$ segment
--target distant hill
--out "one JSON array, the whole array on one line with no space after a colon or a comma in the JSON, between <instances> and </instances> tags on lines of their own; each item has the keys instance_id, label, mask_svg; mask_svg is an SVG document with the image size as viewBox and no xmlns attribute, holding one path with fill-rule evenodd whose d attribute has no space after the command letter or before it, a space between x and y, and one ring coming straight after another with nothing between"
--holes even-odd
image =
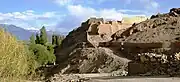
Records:
<instances>
[{"instance_id":1,"label":"distant hill","mask_svg":"<svg viewBox=\"0 0 180 82\"><path fill-rule=\"evenodd\" d=\"M27 30L20 27L18 27L14 25L0 24L0 28L3 28L7 31L14 35L20 40L27 40L25 41L29 40L29 39L32 34L36 35L35 34L40 32L37 30ZM47 33L50 41L51 39L51 37L53 33L60 35L65 35L68 33L55 32L51 31L47 31Z\"/></svg>"}]
</instances>

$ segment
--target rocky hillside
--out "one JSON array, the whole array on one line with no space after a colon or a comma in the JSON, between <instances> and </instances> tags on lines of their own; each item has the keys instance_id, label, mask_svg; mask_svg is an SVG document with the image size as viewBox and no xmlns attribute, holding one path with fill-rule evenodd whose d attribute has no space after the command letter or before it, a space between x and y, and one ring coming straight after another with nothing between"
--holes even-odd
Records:
<instances>
[{"instance_id":1,"label":"rocky hillside","mask_svg":"<svg viewBox=\"0 0 180 82\"><path fill-rule=\"evenodd\" d=\"M169 13L165 14L161 14L155 15L152 16L151 19L144 21L135 25L134 25L126 30L122 32L122 31L118 33L118 32L112 37L117 38L118 38L118 41L133 42L140 43L144 42L143 43L162 42L172 42L179 41L180 35L180 19L179 14L180 16L180 10L175 8L172 8Z\"/></svg>"},{"instance_id":2,"label":"rocky hillside","mask_svg":"<svg viewBox=\"0 0 180 82\"><path fill-rule=\"evenodd\" d=\"M110 73L114 71L123 70L127 71L127 67L128 62L132 60L136 60L136 56L139 54L145 54L141 52L147 52L147 54L150 46L151 48L149 49L153 49L155 50L151 51L155 56L157 52L158 53L162 55L161 51L157 51L160 49L160 50L165 47L162 47L162 43L167 43L176 42L180 40L180 16L180 9L178 8L172 8L169 13L163 14L154 15L149 19L136 24L132 24L131 26L127 27L121 27L121 29L116 31L111 37L111 41L109 41L103 42L106 40L99 41L99 39L97 39L98 44L99 43L104 42L102 46L93 46L91 42L89 41L88 36L99 36L97 37L102 38L107 35L105 34L98 34L99 30L98 26L101 25L102 19L98 19L92 20L90 19L85 22L83 22L81 26L78 28L69 33L64 40L61 47L58 49L56 54L57 58L57 63L60 65L53 69L55 71L53 72L70 73ZM94 28L96 28L94 32L93 30L93 35L88 35L88 30L92 23L95 24ZM120 21L117 22L123 26L123 23ZM162 52L166 54L162 56L166 58L167 53ZM172 49L169 46L168 49ZM136 52L134 53L130 52L132 51ZM103 30L103 32L107 32L105 31ZM110 23L112 23L111 20ZM102 27L105 28L107 27ZM96 40L95 38L94 41Z\"/></svg>"},{"instance_id":3,"label":"rocky hillside","mask_svg":"<svg viewBox=\"0 0 180 82\"><path fill-rule=\"evenodd\" d=\"M129 74L133 73L134 74L142 74L146 73L148 75L171 75L169 76L178 75L180 74L180 72L179 68L180 64L179 59L180 57L178 52L180 51L179 47L180 35L180 8L172 8L169 13L163 14L154 15L149 19L140 23L132 25L132 26L125 30L121 30L115 33L112 37L113 38L114 38L113 42L122 42L127 43L123 53L127 55L131 55L134 59L132 60L136 60L128 65L129 69L128 70ZM137 66L140 65L145 67L142 68ZM147 55L152 54L151 57ZM140 56L140 58L138 57L136 56ZM137 68L136 69L136 70L133 69Z\"/></svg>"}]
</instances>

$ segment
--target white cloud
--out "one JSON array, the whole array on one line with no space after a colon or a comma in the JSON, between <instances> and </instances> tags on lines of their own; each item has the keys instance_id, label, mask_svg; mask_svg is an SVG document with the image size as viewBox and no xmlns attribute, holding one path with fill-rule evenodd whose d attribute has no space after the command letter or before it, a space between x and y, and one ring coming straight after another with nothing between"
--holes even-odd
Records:
<instances>
[{"instance_id":1,"label":"white cloud","mask_svg":"<svg viewBox=\"0 0 180 82\"><path fill-rule=\"evenodd\" d=\"M101 17L105 19L118 20L122 20L122 17L132 16L136 16L134 15L124 14L129 12L138 13L142 13L142 11L138 10L119 9L119 10L114 8L106 9L100 8L102 9L96 9L87 5L88 4L101 4L107 1L109 0L106 0L78 0L74 1L76 0L55 0L55 3L61 6L65 6L63 7L67 8L68 13L67 14L63 19L63 21L60 21L56 26L55 24L56 29L67 31L69 31L81 25L82 21L86 21L88 18L93 17ZM139 16L146 16L143 14L139 14ZM129 3L131 3L131 0L129 0ZM53 27L52 29L54 29ZM144 11L143 12L144 14Z\"/></svg>"},{"instance_id":2,"label":"white cloud","mask_svg":"<svg viewBox=\"0 0 180 82\"><path fill-rule=\"evenodd\" d=\"M18 12L4 13L0 13L0 23L3 24L11 24L27 29L36 29L41 28L44 24L48 24L45 26L48 26L58 22L61 18L64 15L54 12L45 12L40 14L36 14L36 12L32 10L28 10L23 12Z\"/></svg>"},{"instance_id":3,"label":"white cloud","mask_svg":"<svg viewBox=\"0 0 180 82\"><path fill-rule=\"evenodd\" d=\"M0 13L1 20L5 19L3 20L8 19L14 19L27 20L32 20L37 19L42 17L45 18L51 18L56 16L58 15L54 12L47 12L40 14L34 14L34 10L33 12L28 10L23 12L19 12L5 13Z\"/></svg>"},{"instance_id":4,"label":"white cloud","mask_svg":"<svg viewBox=\"0 0 180 82\"><path fill-rule=\"evenodd\" d=\"M123 16L127 16L128 15L123 13L125 12L143 12L139 10L125 10L127 9L119 10L114 9L116 8L107 9L103 9L97 10L93 8L89 7L84 7L81 5L70 5L67 7L70 15L75 16L79 18L87 20L89 17L101 17L107 19L117 20L121 20ZM130 14L129 16L131 16Z\"/></svg>"},{"instance_id":5,"label":"white cloud","mask_svg":"<svg viewBox=\"0 0 180 82\"><path fill-rule=\"evenodd\" d=\"M113 9L104 9L99 12L99 16L104 18L107 19L118 20L122 20L122 18L123 14L117 10Z\"/></svg>"},{"instance_id":6,"label":"white cloud","mask_svg":"<svg viewBox=\"0 0 180 82\"><path fill-rule=\"evenodd\" d=\"M117 11L114 9L105 9L99 10L99 11L94 9L90 7L84 7L80 5L69 5L68 8L68 10L70 14L71 15L75 16L81 19L86 20L90 17L101 17L111 19L119 18L120 17L121 19L121 13Z\"/></svg>"},{"instance_id":7,"label":"white cloud","mask_svg":"<svg viewBox=\"0 0 180 82\"><path fill-rule=\"evenodd\" d=\"M67 15L63 15L57 12L46 12L39 14L32 10L28 10L23 12L18 12L4 13L0 13L0 23L13 24L17 26L23 27L26 29L34 29L36 30L42 27L43 25L47 27L47 30L51 30L55 31L59 30L62 32L66 32L71 30L76 27L80 26L82 21L86 21L89 17L101 17L106 19L121 20L123 16L135 16L133 15L126 14L124 13L131 12L137 12L139 13L143 11L137 10L119 9L119 10L114 8L108 9L96 9L91 7L80 5L79 3L84 3L84 0L54 0L55 3L61 6L64 6L68 11L69 12L65 14ZM158 3L152 2L151 2L150 6L153 6L154 8L158 7ZM97 0L99 1L92 0L88 0L91 1L99 3L102 3L108 0ZM143 0L138 0L141 1L143 3L148 3ZM127 0L130 1L127 3L131 3L131 0ZM143 15L142 13L141 16ZM86 2L88 2L87 0ZM77 4L78 3L78 6Z\"/></svg>"},{"instance_id":8,"label":"white cloud","mask_svg":"<svg viewBox=\"0 0 180 82\"><path fill-rule=\"evenodd\" d=\"M105 19L120 20L122 19L122 17L132 16L136 16L138 14L134 15L131 15L123 13L126 12L142 12L138 10L118 10L114 8L108 9L99 9L99 10L89 7L85 7L81 5L68 5L67 7L68 13L63 19L63 21L61 21L56 25L56 29L61 30L63 30L67 32L67 31L71 31L72 29L76 28L81 25L82 21L86 21L88 18L93 17L101 17ZM144 14L140 14L137 16L145 16Z\"/></svg>"},{"instance_id":9,"label":"white cloud","mask_svg":"<svg viewBox=\"0 0 180 82\"><path fill-rule=\"evenodd\" d=\"M70 5L66 8L68 9L70 15L73 15L77 17L88 17L92 15L96 14L97 11L95 9L88 7L83 7L80 5Z\"/></svg>"}]
</instances>

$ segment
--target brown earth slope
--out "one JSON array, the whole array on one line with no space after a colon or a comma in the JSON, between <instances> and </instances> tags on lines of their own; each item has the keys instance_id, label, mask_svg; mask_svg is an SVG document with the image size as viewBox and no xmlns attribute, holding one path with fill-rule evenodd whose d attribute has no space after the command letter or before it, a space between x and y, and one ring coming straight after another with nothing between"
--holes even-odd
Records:
<instances>
[{"instance_id":1,"label":"brown earth slope","mask_svg":"<svg viewBox=\"0 0 180 82\"><path fill-rule=\"evenodd\" d=\"M64 40L63 39L62 46L58 49L56 50L57 62L58 66L53 69L52 68L53 73L58 72L70 74L68 73L111 73L114 71L123 70L127 71L127 65L129 61L134 60L136 59L135 55L139 54L137 53L143 54L141 50L145 49L145 53L146 51L146 47L148 51L150 45L151 46L155 47L159 46L151 43L163 43L168 43L175 42L180 40L180 8L172 8L169 13L163 14L154 15L149 19L145 21L135 24L128 28L122 29L113 34L110 38L112 38L111 42L118 43L126 42L127 44L124 43L113 46L100 46L102 47L92 45L88 38L88 29L91 25L93 23L97 24L96 28L100 23L98 22L103 20L101 19L94 19L92 20L90 19L85 22L82 23L81 27L78 28L69 33ZM102 40L102 42L107 41L106 43L110 43L108 37L108 40L104 40L100 37L107 36L105 35L101 35L97 37L94 38L93 36L97 36L96 31L98 32L98 31L97 27L94 32L92 37L94 41L98 43ZM164 52L163 48L161 52L162 47L158 47L161 51L155 49L152 53L163 52ZM141 48L136 48L137 46L141 46ZM133 53L129 51L137 52ZM133 66L131 70L134 70ZM134 46L136 47L131 47Z\"/></svg>"}]
</instances>

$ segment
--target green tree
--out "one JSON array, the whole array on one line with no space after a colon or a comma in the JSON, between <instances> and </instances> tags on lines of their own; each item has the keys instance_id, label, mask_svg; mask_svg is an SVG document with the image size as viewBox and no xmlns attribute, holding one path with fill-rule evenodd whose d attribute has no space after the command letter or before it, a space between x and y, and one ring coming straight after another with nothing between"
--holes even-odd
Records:
<instances>
[{"instance_id":1,"label":"green tree","mask_svg":"<svg viewBox=\"0 0 180 82\"><path fill-rule=\"evenodd\" d=\"M53 46L50 42L49 44L46 44L47 48L48 51L52 54L54 54L54 44Z\"/></svg>"},{"instance_id":2,"label":"green tree","mask_svg":"<svg viewBox=\"0 0 180 82\"><path fill-rule=\"evenodd\" d=\"M46 30L44 26L40 29L40 44L44 45L48 42Z\"/></svg>"},{"instance_id":3,"label":"green tree","mask_svg":"<svg viewBox=\"0 0 180 82\"><path fill-rule=\"evenodd\" d=\"M54 56L53 52L48 51L47 47L43 45L39 44L31 44L29 48L33 53L34 51L35 60L38 62L39 66L40 67L49 63L54 63L56 59L55 54Z\"/></svg>"},{"instance_id":4,"label":"green tree","mask_svg":"<svg viewBox=\"0 0 180 82\"><path fill-rule=\"evenodd\" d=\"M32 44L36 44L35 39L35 37L33 33L30 38L30 43Z\"/></svg>"},{"instance_id":5,"label":"green tree","mask_svg":"<svg viewBox=\"0 0 180 82\"><path fill-rule=\"evenodd\" d=\"M40 38L38 34L36 34L36 41L35 39L36 44L40 44Z\"/></svg>"}]
</instances>

